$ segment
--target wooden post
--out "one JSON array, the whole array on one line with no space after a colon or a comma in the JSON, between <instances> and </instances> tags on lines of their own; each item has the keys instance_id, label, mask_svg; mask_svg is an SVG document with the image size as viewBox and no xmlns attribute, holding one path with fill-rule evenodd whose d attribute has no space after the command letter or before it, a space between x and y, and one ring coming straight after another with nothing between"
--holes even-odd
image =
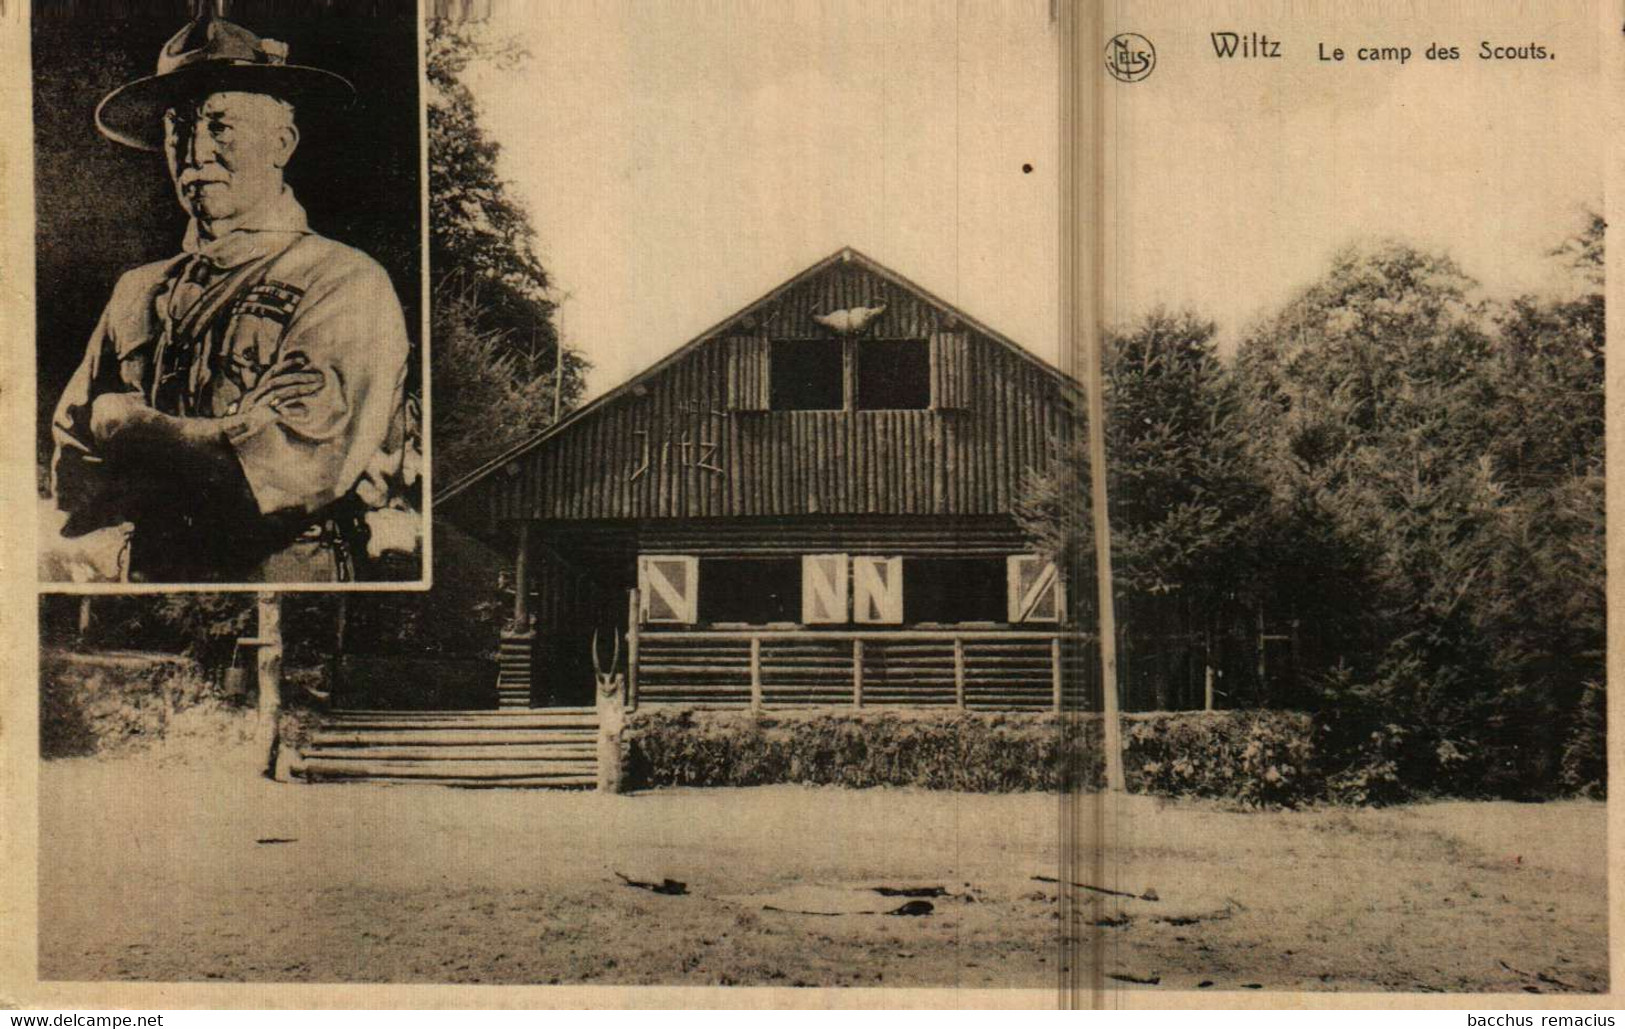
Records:
<instances>
[{"instance_id":1,"label":"wooden post","mask_svg":"<svg viewBox=\"0 0 1625 1029\"><path fill-rule=\"evenodd\" d=\"M513 610L513 619L515 632L523 634L530 632L529 607L530 575L529 561L531 522L525 521L519 525L514 570L515 595Z\"/></svg>"},{"instance_id":2,"label":"wooden post","mask_svg":"<svg viewBox=\"0 0 1625 1029\"><path fill-rule=\"evenodd\" d=\"M342 656L346 650L348 631L348 593L339 593L337 600L337 608L335 620L334 645L335 655Z\"/></svg>"},{"instance_id":3,"label":"wooden post","mask_svg":"<svg viewBox=\"0 0 1625 1029\"><path fill-rule=\"evenodd\" d=\"M761 711L763 704L763 698L761 668L761 640L759 636L753 635L750 640L750 671L751 707L753 711Z\"/></svg>"},{"instance_id":4,"label":"wooden post","mask_svg":"<svg viewBox=\"0 0 1625 1029\"><path fill-rule=\"evenodd\" d=\"M953 643L954 676L955 684L956 706L962 710L966 708L964 640L956 636Z\"/></svg>"},{"instance_id":5,"label":"wooden post","mask_svg":"<svg viewBox=\"0 0 1625 1029\"><path fill-rule=\"evenodd\" d=\"M1056 714L1060 714L1063 709L1063 673L1062 648L1060 635L1052 636L1050 649L1053 704L1053 708Z\"/></svg>"},{"instance_id":6,"label":"wooden post","mask_svg":"<svg viewBox=\"0 0 1625 1029\"><path fill-rule=\"evenodd\" d=\"M1297 616L1295 600L1293 606L1293 616L1291 620L1290 641L1290 680L1291 688L1295 690L1297 686L1301 681L1302 658L1301 649L1301 621Z\"/></svg>"},{"instance_id":7,"label":"wooden post","mask_svg":"<svg viewBox=\"0 0 1625 1029\"><path fill-rule=\"evenodd\" d=\"M517 525L513 576L514 596L511 620L503 630L500 644L496 688L496 707L503 709L521 709L530 707L534 701L533 663L534 659L534 636L529 602L531 589L531 524L527 521Z\"/></svg>"},{"instance_id":8,"label":"wooden post","mask_svg":"<svg viewBox=\"0 0 1625 1029\"><path fill-rule=\"evenodd\" d=\"M1107 5L1057 1L1051 8L1060 43L1060 141L1059 150L1060 208L1068 214L1060 219L1060 368L1086 383L1086 425L1091 473L1089 491L1096 554L1098 638L1106 794L1102 797L1071 795L1060 806L1058 879L1064 882L1086 882L1111 888L1126 871L1116 843L1120 833L1117 801L1124 784L1117 688L1116 628L1105 463L1103 381L1099 338L1103 325L1118 314L1105 305L1106 234L1099 231L1110 152L1099 144L1112 91L1102 87L1098 60L1107 43ZM1060 1007L1099 1006L1102 998L1113 999L1112 983L1104 977L1111 963L1093 958L1086 947L1075 947L1073 960L1058 962ZM1070 944L1088 931L1080 926L1101 920L1103 896L1061 888L1056 911L1061 939ZM1081 733L1082 726L1062 718L1062 732Z\"/></svg>"},{"instance_id":9,"label":"wooden post","mask_svg":"<svg viewBox=\"0 0 1625 1029\"><path fill-rule=\"evenodd\" d=\"M1088 437L1090 474L1090 502L1094 540L1101 675L1103 736L1106 790L1119 793L1125 790L1118 688L1117 636L1105 440L1104 379L1098 307L1081 303L1072 320L1072 330L1083 337L1085 354L1086 428Z\"/></svg>"},{"instance_id":10,"label":"wooden post","mask_svg":"<svg viewBox=\"0 0 1625 1029\"><path fill-rule=\"evenodd\" d=\"M349 633L348 593L339 593L337 599L335 618L333 651L327 663L327 680L324 686L330 699L341 687L341 682L345 673L344 660Z\"/></svg>"},{"instance_id":11,"label":"wooden post","mask_svg":"<svg viewBox=\"0 0 1625 1029\"><path fill-rule=\"evenodd\" d=\"M93 624L92 596L86 595L81 597L79 604L77 634L79 639L83 640L88 634Z\"/></svg>"},{"instance_id":12,"label":"wooden post","mask_svg":"<svg viewBox=\"0 0 1625 1029\"><path fill-rule=\"evenodd\" d=\"M1265 618L1262 603L1257 610L1257 663L1256 667L1257 681L1257 702L1262 703L1267 695L1267 664L1265 626Z\"/></svg>"},{"instance_id":13,"label":"wooden post","mask_svg":"<svg viewBox=\"0 0 1625 1029\"><path fill-rule=\"evenodd\" d=\"M863 708L863 660L864 646L862 638L855 638L852 642L854 708Z\"/></svg>"},{"instance_id":14,"label":"wooden post","mask_svg":"<svg viewBox=\"0 0 1625 1029\"><path fill-rule=\"evenodd\" d=\"M1210 621L1209 628L1204 637L1204 711L1210 712L1214 710L1215 676L1213 649L1213 634Z\"/></svg>"},{"instance_id":15,"label":"wooden post","mask_svg":"<svg viewBox=\"0 0 1625 1029\"><path fill-rule=\"evenodd\" d=\"M608 683L601 683L595 691L595 711L598 723L598 735L596 753L596 788L598 792L616 794L623 790L622 736L624 729L626 702L625 680L620 676L611 676Z\"/></svg>"},{"instance_id":16,"label":"wooden post","mask_svg":"<svg viewBox=\"0 0 1625 1029\"><path fill-rule=\"evenodd\" d=\"M855 410L857 387L857 361L855 340L843 337L840 343L842 348L843 388L843 409L849 411Z\"/></svg>"},{"instance_id":17,"label":"wooden post","mask_svg":"<svg viewBox=\"0 0 1625 1029\"><path fill-rule=\"evenodd\" d=\"M273 592L263 592L258 595L257 663L258 685L258 752L263 758L262 772L267 778L276 779L279 751L279 732L278 725L281 700L280 684L283 652L280 622L280 595Z\"/></svg>"},{"instance_id":18,"label":"wooden post","mask_svg":"<svg viewBox=\"0 0 1625 1029\"><path fill-rule=\"evenodd\" d=\"M626 697L625 708L629 711L635 711L638 703L638 674L641 602L639 590L635 586L629 592L628 627L626 636L627 642Z\"/></svg>"},{"instance_id":19,"label":"wooden post","mask_svg":"<svg viewBox=\"0 0 1625 1029\"><path fill-rule=\"evenodd\" d=\"M1106 312L1102 287L1105 260L1104 237L1097 229L1104 191L1105 157L1096 142L1105 107L1094 57L1080 63L1077 54L1098 55L1104 42L1104 4L1058 4L1052 9L1060 29L1062 63L1061 124L1065 126L1060 157L1062 205L1070 216L1060 219L1060 266L1062 289L1060 311L1060 368L1084 383L1090 477L1089 499L1094 539L1106 790L1120 793L1124 787L1118 690L1117 641L1106 464L1104 390L1101 336ZM1077 969L1092 964L1098 971L1099 963L1073 962Z\"/></svg>"}]
</instances>

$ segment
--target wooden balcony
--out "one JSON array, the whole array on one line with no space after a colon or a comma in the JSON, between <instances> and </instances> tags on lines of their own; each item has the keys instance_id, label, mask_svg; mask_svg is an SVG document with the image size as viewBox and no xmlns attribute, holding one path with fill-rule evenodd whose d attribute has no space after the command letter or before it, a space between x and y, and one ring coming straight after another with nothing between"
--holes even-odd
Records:
<instances>
[{"instance_id":1,"label":"wooden balcony","mask_svg":"<svg viewBox=\"0 0 1625 1029\"><path fill-rule=\"evenodd\" d=\"M656 629L645 626L633 635L630 646L628 687L631 704L774 709L817 707L949 707L985 711L1092 710L1097 656L1091 636L1075 632L980 629Z\"/></svg>"}]
</instances>

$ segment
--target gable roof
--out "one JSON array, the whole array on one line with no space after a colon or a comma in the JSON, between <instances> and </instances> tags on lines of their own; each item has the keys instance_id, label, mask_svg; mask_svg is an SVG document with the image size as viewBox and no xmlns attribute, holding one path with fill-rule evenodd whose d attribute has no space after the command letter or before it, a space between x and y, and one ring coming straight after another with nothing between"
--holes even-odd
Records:
<instances>
[{"instance_id":1,"label":"gable roof","mask_svg":"<svg viewBox=\"0 0 1625 1029\"><path fill-rule=\"evenodd\" d=\"M1061 384L1065 391L1081 390L1081 385L1073 378L1019 344L880 263L848 246L834 252L693 338L637 374L569 413L566 417L512 447L455 480L450 486L434 491L433 504L451 500L502 467L545 444L548 440L673 366L693 350L725 333L731 326L774 304L783 296L834 267L851 264L913 295L917 299L962 323L971 330L999 344Z\"/></svg>"}]
</instances>

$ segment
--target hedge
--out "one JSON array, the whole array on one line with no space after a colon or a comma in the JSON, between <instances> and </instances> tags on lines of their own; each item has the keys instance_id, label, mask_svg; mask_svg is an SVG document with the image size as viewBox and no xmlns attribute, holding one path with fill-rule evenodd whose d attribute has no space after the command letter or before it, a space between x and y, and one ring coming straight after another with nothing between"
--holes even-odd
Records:
<instances>
[{"instance_id":1,"label":"hedge","mask_svg":"<svg viewBox=\"0 0 1625 1029\"><path fill-rule=\"evenodd\" d=\"M662 786L740 786L791 783L855 787L904 786L981 792L1052 791L1067 787L1098 788L1104 781L1099 717L965 712L872 710L766 712L646 708L629 715L622 742L628 789ZM1250 803L1291 805L1317 798L1322 784L1313 766L1310 718L1288 711L1137 714L1125 718L1125 773L1131 790L1174 796L1222 797Z\"/></svg>"},{"instance_id":2,"label":"hedge","mask_svg":"<svg viewBox=\"0 0 1625 1029\"><path fill-rule=\"evenodd\" d=\"M254 729L254 697L237 685L216 683L189 657L169 653L138 651L81 652L49 649L41 653L39 724L40 757L47 759L132 753L164 742L166 758L208 760L220 751L251 739ZM319 689L324 683L320 669L284 668L284 702L279 727L286 746L296 746L316 716L304 705L301 684Z\"/></svg>"},{"instance_id":3,"label":"hedge","mask_svg":"<svg viewBox=\"0 0 1625 1029\"><path fill-rule=\"evenodd\" d=\"M135 651L88 654L48 650L41 655L39 724L41 757L48 758L82 756L146 745L160 738L176 713L216 699L209 683L193 660L179 656Z\"/></svg>"}]
</instances>

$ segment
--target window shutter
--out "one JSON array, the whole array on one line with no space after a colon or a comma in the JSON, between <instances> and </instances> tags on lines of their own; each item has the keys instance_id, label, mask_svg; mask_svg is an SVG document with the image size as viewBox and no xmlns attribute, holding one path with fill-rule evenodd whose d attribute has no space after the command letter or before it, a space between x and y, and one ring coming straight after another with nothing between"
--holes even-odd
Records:
<instances>
[{"instance_id":1,"label":"window shutter","mask_svg":"<svg viewBox=\"0 0 1625 1029\"><path fill-rule=\"evenodd\" d=\"M690 556L670 555L640 555L638 573L640 596L640 612L642 621L655 624L692 624L697 620L698 580L698 558Z\"/></svg>"},{"instance_id":2,"label":"window shutter","mask_svg":"<svg viewBox=\"0 0 1625 1029\"><path fill-rule=\"evenodd\" d=\"M855 621L862 623L899 624L903 619L902 558L892 558L861 556L853 558L853 592Z\"/></svg>"},{"instance_id":3,"label":"window shutter","mask_svg":"<svg viewBox=\"0 0 1625 1029\"><path fill-rule=\"evenodd\" d=\"M932 385L932 406L939 409L956 409L968 407L970 398L968 347L967 335L962 331L940 331L932 334L930 342Z\"/></svg>"},{"instance_id":4,"label":"window shutter","mask_svg":"<svg viewBox=\"0 0 1625 1029\"><path fill-rule=\"evenodd\" d=\"M1058 623L1064 620L1064 592L1062 580L1054 563L1039 555L1010 555L1007 560L1008 574L1008 620L1012 623Z\"/></svg>"},{"instance_id":5,"label":"window shutter","mask_svg":"<svg viewBox=\"0 0 1625 1029\"><path fill-rule=\"evenodd\" d=\"M728 406L733 411L763 411L769 408L769 349L767 339L756 336L737 336L728 338Z\"/></svg>"},{"instance_id":6,"label":"window shutter","mask_svg":"<svg viewBox=\"0 0 1625 1029\"><path fill-rule=\"evenodd\" d=\"M848 619L847 611L848 585L847 556L843 554L824 554L820 555L804 555L802 561L803 576L802 591L802 621L806 624L845 623Z\"/></svg>"}]
</instances>

